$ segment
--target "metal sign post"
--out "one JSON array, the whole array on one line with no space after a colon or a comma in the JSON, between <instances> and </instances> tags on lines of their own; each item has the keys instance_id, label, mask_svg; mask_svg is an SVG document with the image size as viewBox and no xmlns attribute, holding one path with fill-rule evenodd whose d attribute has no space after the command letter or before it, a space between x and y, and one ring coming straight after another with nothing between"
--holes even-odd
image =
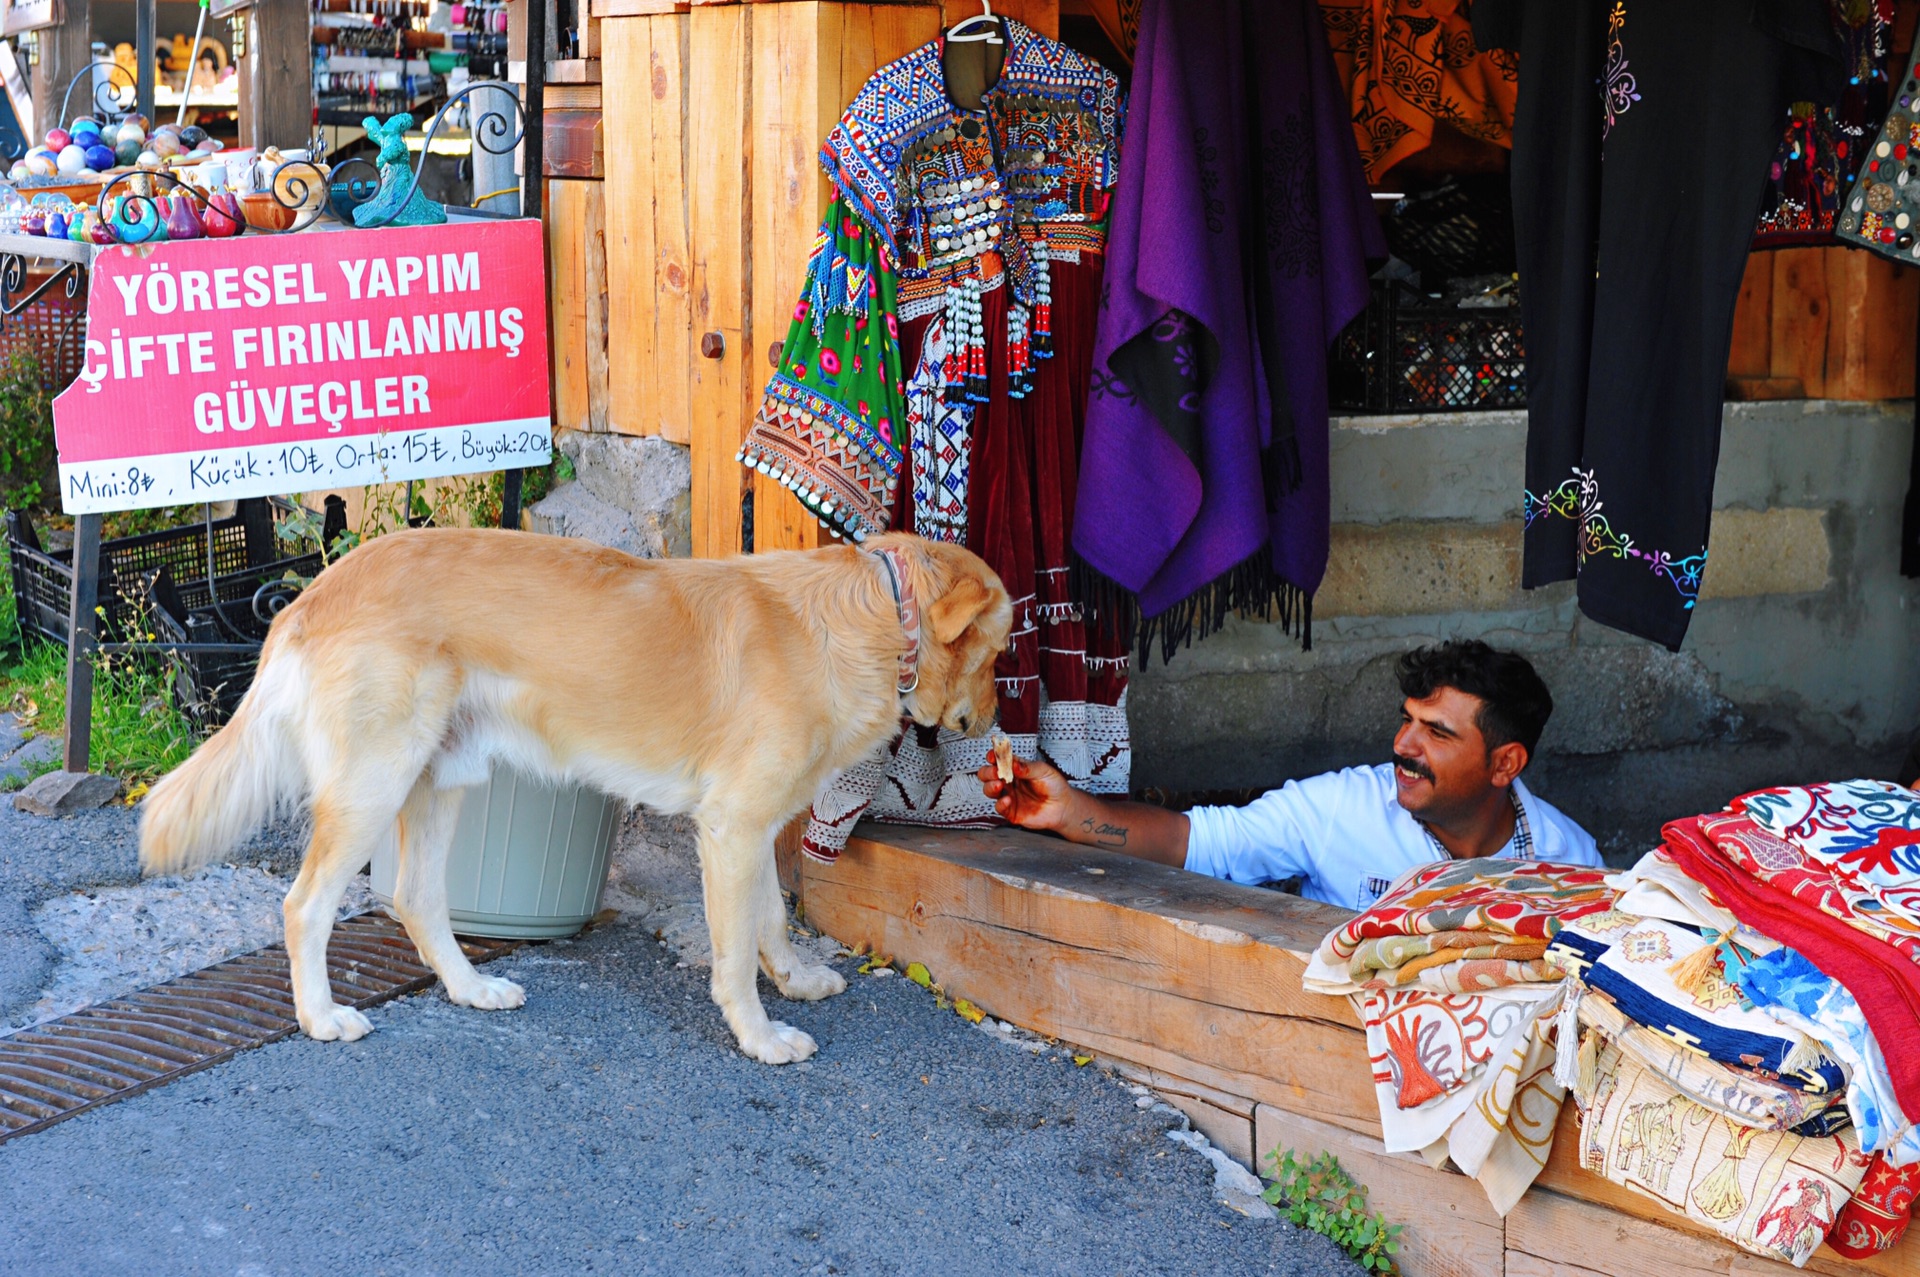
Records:
<instances>
[{"instance_id":1,"label":"metal sign post","mask_svg":"<svg viewBox=\"0 0 1920 1277\"><path fill-rule=\"evenodd\" d=\"M543 0L529 0L526 6L527 16L524 128L522 147L522 181L521 216L542 221L542 242L544 247L545 231L542 213L544 154L544 96L547 43L546 7ZM506 529L518 529L521 521L521 504L524 470L512 467L504 472L501 526ZM550 360L547 375L551 378Z\"/></svg>"}]
</instances>

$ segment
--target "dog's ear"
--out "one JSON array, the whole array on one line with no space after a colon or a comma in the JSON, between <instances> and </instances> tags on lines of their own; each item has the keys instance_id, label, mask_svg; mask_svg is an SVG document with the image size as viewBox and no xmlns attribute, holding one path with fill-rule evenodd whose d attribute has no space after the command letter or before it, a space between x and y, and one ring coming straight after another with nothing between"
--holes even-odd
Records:
<instances>
[{"instance_id":1,"label":"dog's ear","mask_svg":"<svg viewBox=\"0 0 1920 1277\"><path fill-rule=\"evenodd\" d=\"M992 591L972 572L963 572L954 579L947 590L927 607L927 621L934 639L943 646L952 644L993 601Z\"/></svg>"}]
</instances>

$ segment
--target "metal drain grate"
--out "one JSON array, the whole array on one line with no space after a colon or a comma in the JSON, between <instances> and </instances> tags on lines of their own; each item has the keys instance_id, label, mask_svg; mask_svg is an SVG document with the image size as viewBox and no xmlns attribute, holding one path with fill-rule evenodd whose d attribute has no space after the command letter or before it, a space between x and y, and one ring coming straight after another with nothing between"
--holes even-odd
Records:
<instances>
[{"instance_id":1,"label":"metal drain grate","mask_svg":"<svg viewBox=\"0 0 1920 1277\"><path fill-rule=\"evenodd\" d=\"M0 1143L39 1130L84 1111L137 1094L297 1031L287 955L281 943L124 997L89 1007L0 1040ZM371 912L335 924L327 963L335 1000L360 1009L431 986L436 979L396 920ZM462 949L476 965L510 951L519 942L461 938Z\"/></svg>"}]
</instances>

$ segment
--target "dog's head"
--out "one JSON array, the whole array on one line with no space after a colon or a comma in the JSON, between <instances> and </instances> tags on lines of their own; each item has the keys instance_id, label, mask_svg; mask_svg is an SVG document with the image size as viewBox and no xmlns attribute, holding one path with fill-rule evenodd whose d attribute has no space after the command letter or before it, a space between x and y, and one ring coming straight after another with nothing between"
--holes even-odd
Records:
<instances>
[{"instance_id":1,"label":"dog's head","mask_svg":"<svg viewBox=\"0 0 1920 1277\"><path fill-rule=\"evenodd\" d=\"M1011 625L1011 605L1002 581L978 556L960 546L895 533L867 544L889 544L904 552L913 574L912 585L923 615L917 689L907 697L907 710L915 722L927 727L939 726L977 737L987 732L996 717L995 661L1006 648Z\"/></svg>"}]
</instances>

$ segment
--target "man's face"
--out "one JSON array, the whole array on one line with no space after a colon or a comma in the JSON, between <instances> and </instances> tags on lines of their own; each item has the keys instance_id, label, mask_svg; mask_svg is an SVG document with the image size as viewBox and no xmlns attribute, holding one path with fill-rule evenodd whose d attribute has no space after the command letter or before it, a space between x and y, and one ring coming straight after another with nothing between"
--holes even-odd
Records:
<instances>
[{"instance_id":1,"label":"man's face","mask_svg":"<svg viewBox=\"0 0 1920 1277\"><path fill-rule=\"evenodd\" d=\"M1490 753L1476 719L1483 702L1477 697L1444 686L1429 697L1404 701L1401 727L1394 740L1398 802L1413 815L1439 822L1484 803L1491 787L1510 783L1519 769L1507 755L1516 749L1524 756L1524 747L1508 744Z\"/></svg>"}]
</instances>

